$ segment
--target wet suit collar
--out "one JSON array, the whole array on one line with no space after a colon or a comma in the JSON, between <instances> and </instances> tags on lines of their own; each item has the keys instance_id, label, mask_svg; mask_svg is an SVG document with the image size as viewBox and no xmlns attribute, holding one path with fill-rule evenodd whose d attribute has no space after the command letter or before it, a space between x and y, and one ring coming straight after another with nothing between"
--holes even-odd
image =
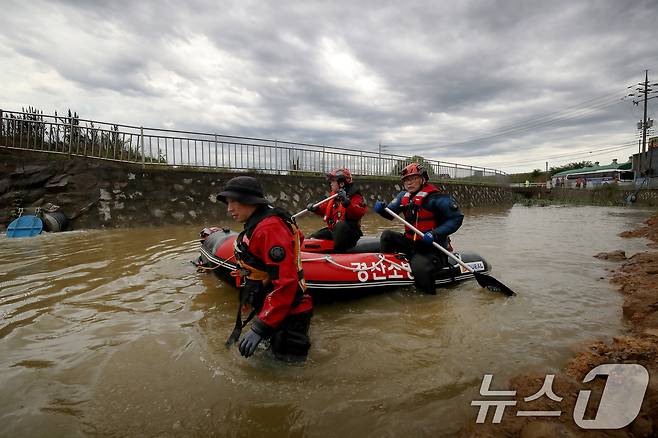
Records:
<instances>
[{"instance_id":1,"label":"wet suit collar","mask_svg":"<svg viewBox=\"0 0 658 438\"><path fill-rule=\"evenodd\" d=\"M243 233L250 239L253 232L259 222L270 216L277 216L281 218L292 232L293 230L291 226L292 224L296 224L294 220L288 212L278 207L274 207L267 205L257 209L247 220L244 225L244 229Z\"/></svg>"},{"instance_id":2,"label":"wet suit collar","mask_svg":"<svg viewBox=\"0 0 658 438\"><path fill-rule=\"evenodd\" d=\"M253 214L248 218L244 225L244 231L248 238L250 238L253 231L257 224L265 218L273 207L269 205L265 205L255 210Z\"/></svg>"}]
</instances>

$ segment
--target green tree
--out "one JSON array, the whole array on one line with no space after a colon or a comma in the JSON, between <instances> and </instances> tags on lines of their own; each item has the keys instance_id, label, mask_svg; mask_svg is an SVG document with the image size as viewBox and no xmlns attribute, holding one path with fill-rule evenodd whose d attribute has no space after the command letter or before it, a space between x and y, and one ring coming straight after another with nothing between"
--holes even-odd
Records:
<instances>
[{"instance_id":1,"label":"green tree","mask_svg":"<svg viewBox=\"0 0 658 438\"><path fill-rule=\"evenodd\" d=\"M594 164L590 161L583 161L579 162L574 162L564 165L550 168L549 173L551 176L555 174L560 172L574 169L578 169L586 167L592 167Z\"/></svg>"}]
</instances>

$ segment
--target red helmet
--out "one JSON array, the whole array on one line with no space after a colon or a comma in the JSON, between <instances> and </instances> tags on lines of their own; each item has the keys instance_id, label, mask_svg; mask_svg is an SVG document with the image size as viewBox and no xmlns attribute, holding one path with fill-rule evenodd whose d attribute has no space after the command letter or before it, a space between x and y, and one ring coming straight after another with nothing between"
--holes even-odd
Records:
<instances>
[{"instance_id":1,"label":"red helmet","mask_svg":"<svg viewBox=\"0 0 658 438\"><path fill-rule=\"evenodd\" d=\"M411 163L402 170L400 174L402 180L410 176L416 175L420 175L424 180L429 180L429 176L427 171L423 165L418 163Z\"/></svg>"},{"instance_id":2,"label":"red helmet","mask_svg":"<svg viewBox=\"0 0 658 438\"><path fill-rule=\"evenodd\" d=\"M352 176L350 171L346 168L337 168L326 174L327 179L331 181L331 180L335 180L338 182L343 182L346 184L352 184Z\"/></svg>"}]
</instances>

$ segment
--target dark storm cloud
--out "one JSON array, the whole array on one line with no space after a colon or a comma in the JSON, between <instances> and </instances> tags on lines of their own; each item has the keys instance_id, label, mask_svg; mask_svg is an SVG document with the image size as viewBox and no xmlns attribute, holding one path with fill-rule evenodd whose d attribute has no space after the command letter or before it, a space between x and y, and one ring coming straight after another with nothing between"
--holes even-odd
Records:
<instances>
[{"instance_id":1,"label":"dark storm cloud","mask_svg":"<svg viewBox=\"0 0 658 438\"><path fill-rule=\"evenodd\" d=\"M628 102L612 105L527 129L509 130L570 106L604 95L623 97L629 84L639 81L645 68L656 68L656 1L606 1L587 2L501 1L473 1L444 4L437 2L242 2L99 2L13 3L10 14L0 18L0 43L14 53L54 69L60 77L93 95L107 89L119 104L134 105L132 116L143 114L142 120L129 121L157 126L173 122L177 128L375 149L379 141L390 145L389 150L406 154L421 153L431 158L479 157L515 153L520 149L528 156L541 146L558 150L582 145L590 147L625 133L632 139L636 114ZM99 106L88 117L104 118L105 109ZM136 99L122 103L121 96Z\"/></svg>"}]
</instances>

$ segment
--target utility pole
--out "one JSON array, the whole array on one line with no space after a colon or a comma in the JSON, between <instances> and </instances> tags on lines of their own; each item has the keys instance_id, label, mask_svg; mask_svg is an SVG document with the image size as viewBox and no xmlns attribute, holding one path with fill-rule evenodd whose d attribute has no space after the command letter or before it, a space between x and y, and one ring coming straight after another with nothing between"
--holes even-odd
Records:
<instances>
[{"instance_id":1,"label":"utility pole","mask_svg":"<svg viewBox=\"0 0 658 438\"><path fill-rule=\"evenodd\" d=\"M641 140L642 139L638 138L638 171L635 173L636 175L635 179L636 178L641 176L642 157L641 144Z\"/></svg>"},{"instance_id":2,"label":"utility pole","mask_svg":"<svg viewBox=\"0 0 658 438\"><path fill-rule=\"evenodd\" d=\"M653 119L647 119L648 100L653 99L658 97L650 86L657 86L658 83L650 84L648 80L648 70L645 70L645 81L636 84L640 87L635 88L633 93L628 94L628 97L632 96L638 100L633 100L633 104L637 106L641 102L643 102L643 119L638 124L638 129L642 129L641 148L639 145L638 175L646 174L646 171L642 173L642 161L646 163L647 170L652 167L652 163L651 159L653 154L653 147L648 162L644 156L647 151L647 146L646 142L647 138L647 130L653 126ZM655 94L650 97L648 96L651 94Z\"/></svg>"},{"instance_id":3,"label":"utility pole","mask_svg":"<svg viewBox=\"0 0 658 438\"><path fill-rule=\"evenodd\" d=\"M647 111L648 79L648 70L645 70L645 74L644 91L643 90L644 98L643 123L642 142L642 153L646 152L646 142L647 120Z\"/></svg>"}]
</instances>

